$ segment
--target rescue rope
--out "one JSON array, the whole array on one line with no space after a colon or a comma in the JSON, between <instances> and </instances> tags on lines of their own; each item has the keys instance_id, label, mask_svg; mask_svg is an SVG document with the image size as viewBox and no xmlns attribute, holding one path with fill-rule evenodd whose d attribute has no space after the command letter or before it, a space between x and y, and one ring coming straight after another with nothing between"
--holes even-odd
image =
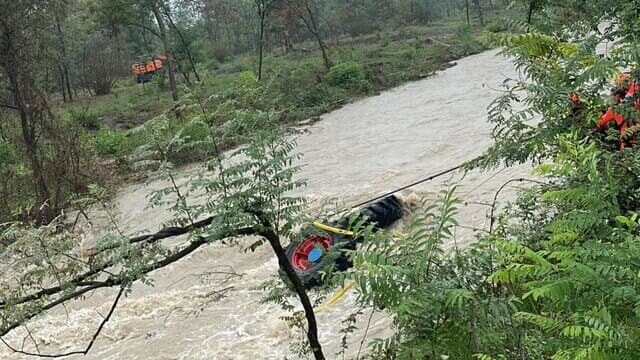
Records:
<instances>
[{"instance_id":1,"label":"rescue rope","mask_svg":"<svg viewBox=\"0 0 640 360\"><path fill-rule=\"evenodd\" d=\"M336 302L341 298L354 286L355 282L348 283L350 284L344 286L334 294L331 298L326 301L321 305L315 309L314 310L316 313L321 312L325 310Z\"/></svg>"},{"instance_id":2,"label":"rescue rope","mask_svg":"<svg viewBox=\"0 0 640 360\"><path fill-rule=\"evenodd\" d=\"M316 221L314 223L313 221L313 226L319 229L324 230L328 232L344 235L349 236L353 236L354 232L347 230L338 228Z\"/></svg>"},{"instance_id":3,"label":"rescue rope","mask_svg":"<svg viewBox=\"0 0 640 360\"><path fill-rule=\"evenodd\" d=\"M314 308L314 313L319 313L327 309L334 304L344 296L355 284L355 282L351 282L338 290L334 295L319 306ZM306 320L304 314L300 314L297 319L300 321Z\"/></svg>"},{"instance_id":4,"label":"rescue rope","mask_svg":"<svg viewBox=\"0 0 640 360\"><path fill-rule=\"evenodd\" d=\"M401 187L375 197L364 201L353 206L352 208L357 208L361 206L381 199L407 189L448 174L458 170L462 168L469 162L475 162L485 157L483 156L479 156L467 162L465 162L454 167L450 168L416 181L407 185Z\"/></svg>"}]
</instances>

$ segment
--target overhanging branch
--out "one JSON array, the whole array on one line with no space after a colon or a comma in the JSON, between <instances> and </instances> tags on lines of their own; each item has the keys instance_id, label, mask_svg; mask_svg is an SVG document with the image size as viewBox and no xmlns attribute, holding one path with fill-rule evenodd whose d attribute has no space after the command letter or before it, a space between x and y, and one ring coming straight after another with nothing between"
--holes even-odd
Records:
<instances>
[{"instance_id":1,"label":"overhanging branch","mask_svg":"<svg viewBox=\"0 0 640 360\"><path fill-rule=\"evenodd\" d=\"M324 360L325 358L318 337L318 328L313 307L300 278L289 261L283 248L280 242L280 238L273 226L271 222L261 209L249 209L248 212L252 214L259 220L261 226L257 234L265 238L270 244L275 254L278 259L279 265L293 285L294 289L298 296L303 307L308 326L307 329L307 338L312 351L316 360Z\"/></svg>"},{"instance_id":2,"label":"overhanging branch","mask_svg":"<svg viewBox=\"0 0 640 360\"><path fill-rule=\"evenodd\" d=\"M117 274L110 276L103 281L98 281L86 280L98 273L101 269L94 269L83 274L64 284L66 287L58 286L45 289L10 302L13 306L46 299L46 297L62 293L72 288L76 287L77 289L62 296L39 307L35 310L23 315L20 320L6 325L3 329L0 329L0 337L5 335L27 321L38 315L66 302L80 297L85 294L96 289L119 286L125 286L136 281L152 271L159 269L177 261L185 257L210 241L207 238L200 236L189 243L189 245L178 251L160 260L143 267L135 279L118 277ZM223 234L222 238L250 235L258 233L253 227L246 227ZM113 262L108 262L109 266L103 263L102 269L114 265ZM1 303L0 310L6 309L6 303Z\"/></svg>"},{"instance_id":3,"label":"overhanging branch","mask_svg":"<svg viewBox=\"0 0 640 360\"><path fill-rule=\"evenodd\" d=\"M171 227L165 228L156 233L134 237L128 240L130 244L134 244L144 242L150 243L169 238L186 234L205 227L211 224L216 217L212 216L184 227ZM113 261L108 261L87 271L77 276L66 283L67 286L75 287L88 285L87 280L104 271L115 264ZM62 286L56 286L54 287L46 288L22 297L11 302L13 305L17 305L36 300L41 298L59 293L63 290ZM251 235L256 232L251 228L243 228L235 231L231 236ZM0 311L6 306L5 301L0 300ZM98 254L116 247L112 247L100 250Z\"/></svg>"}]
</instances>

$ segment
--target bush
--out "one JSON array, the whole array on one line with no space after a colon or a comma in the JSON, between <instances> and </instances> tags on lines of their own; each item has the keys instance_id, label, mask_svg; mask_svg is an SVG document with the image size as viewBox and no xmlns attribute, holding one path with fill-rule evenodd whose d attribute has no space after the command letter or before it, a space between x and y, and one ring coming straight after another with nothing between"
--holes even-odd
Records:
<instances>
[{"instance_id":1,"label":"bush","mask_svg":"<svg viewBox=\"0 0 640 360\"><path fill-rule=\"evenodd\" d=\"M495 20L490 22L485 26L485 31L493 33L497 33L506 31L507 30L507 26L504 20Z\"/></svg>"},{"instance_id":2,"label":"bush","mask_svg":"<svg viewBox=\"0 0 640 360\"><path fill-rule=\"evenodd\" d=\"M154 76L152 81L160 92L165 91L167 88L167 80L164 73L163 73L155 76Z\"/></svg>"},{"instance_id":3,"label":"bush","mask_svg":"<svg viewBox=\"0 0 640 360\"><path fill-rule=\"evenodd\" d=\"M403 27L399 30L398 34L403 38L419 38L424 34L424 30L419 27L415 26L406 26L408 27Z\"/></svg>"},{"instance_id":4,"label":"bush","mask_svg":"<svg viewBox=\"0 0 640 360\"><path fill-rule=\"evenodd\" d=\"M232 51L231 50L228 46L224 45L216 45L211 51L212 56L218 63L222 63L228 60L227 58Z\"/></svg>"},{"instance_id":5,"label":"bush","mask_svg":"<svg viewBox=\"0 0 640 360\"><path fill-rule=\"evenodd\" d=\"M115 155L119 154L123 151L126 140L126 136L123 132L105 129L98 132L95 138L95 148L98 153L102 155Z\"/></svg>"},{"instance_id":6,"label":"bush","mask_svg":"<svg viewBox=\"0 0 640 360\"><path fill-rule=\"evenodd\" d=\"M183 125L179 125L180 129L179 130L175 129L171 131L180 132L181 137L185 143L182 149L176 149L177 153L172 159L177 162L185 162L200 158L208 151L212 150L210 142L208 138L210 134L210 128L204 123L196 121L197 122L189 122Z\"/></svg>"},{"instance_id":7,"label":"bush","mask_svg":"<svg viewBox=\"0 0 640 360\"><path fill-rule=\"evenodd\" d=\"M97 113L90 111L86 109L81 111L73 108L69 110L70 117L72 122L79 125L88 130L98 130L100 126L99 123L99 117Z\"/></svg>"},{"instance_id":8,"label":"bush","mask_svg":"<svg viewBox=\"0 0 640 360\"><path fill-rule=\"evenodd\" d=\"M14 151L10 145L6 142L0 139L0 163L5 164L10 164L14 162L15 160L15 155Z\"/></svg>"},{"instance_id":9,"label":"bush","mask_svg":"<svg viewBox=\"0 0 640 360\"><path fill-rule=\"evenodd\" d=\"M345 26L348 34L354 37L371 34L376 32L380 30L380 24L374 21L370 21L370 19L366 17L359 17L346 22Z\"/></svg>"},{"instance_id":10,"label":"bush","mask_svg":"<svg viewBox=\"0 0 640 360\"><path fill-rule=\"evenodd\" d=\"M458 45L459 48L457 56L466 56L478 53L486 49L486 47L473 35L469 26L463 25L458 28L455 35L454 40Z\"/></svg>"},{"instance_id":11,"label":"bush","mask_svg":"<svg viewBox=\"0 0 640 360\"><path fill-rule=\"evenodd\" d=\"M344 89L364 93L369 93L372 89L372 85L366 78L361 64L352 62L347 62L333 66L327 75L327 83L333 86Z\"/></svg>"}]
</instances>

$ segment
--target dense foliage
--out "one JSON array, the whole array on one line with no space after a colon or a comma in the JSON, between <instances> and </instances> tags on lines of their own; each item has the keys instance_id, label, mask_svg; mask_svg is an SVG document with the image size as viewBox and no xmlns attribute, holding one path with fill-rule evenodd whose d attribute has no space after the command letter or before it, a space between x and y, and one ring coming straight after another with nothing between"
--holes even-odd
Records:
<instances>
[{"instance_id":1,"label":"dense foliage","mask_svg":"<svg viewBox=\"0 0 640 360\"><path fill-rule=\"evenodd\" d=\"M556 23L552 31L544 30L554 17L543 20L540 27L516 23L509 24L515 33L504 35L489 34L488 40L500 44L513 59L524 76L506 81L504 95L495 100L490 109L489 118L495 125L493 136L496 143L476 165L490 167L500 163L512 164L533 161L542 180L522 191L514 202L499 216L491 233L479 237L478 242L464 249L442 250L443 240L454 241L456 200L449 190L438 201L424 204L407 234L392 240L384 237L370 237L365 252L354 257L358 265L355 275L363 305L381 307L393 315L396 331L394 337L374 343L374 358L395 359L431 358L528 359L637 359L640 318L638 288L640 241L638 163L639 159L636 147L619 148L620 132L601 134L596 130L596 123L610 102L606 96L622 69L631 69L631 80L639 80L632 66L639 61L633 26L625 24L635 11L627 2L617 2L616 12L589 13L592 17L576 17L574 23ZM625 35L603 58L596 55L596 44L619 35ZM632 127L638 117L631 100L616 107ZM542 10L552 15L568 11L566 7L551 4ZM592 31L606 18L617 24L600 32ZM582 101L578 108L568 100L570 92L576 92ZM597 2L583 2L585 7L598 10Z\"/></svg>"}]
</instances>

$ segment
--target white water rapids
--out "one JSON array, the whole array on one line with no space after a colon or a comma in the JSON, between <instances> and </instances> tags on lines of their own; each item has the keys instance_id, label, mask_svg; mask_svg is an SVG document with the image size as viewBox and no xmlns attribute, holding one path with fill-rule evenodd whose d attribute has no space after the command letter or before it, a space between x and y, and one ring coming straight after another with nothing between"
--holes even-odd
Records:
<instances>
[{"instance_id":1,"label":"white water rapids","mask_svg":"<svg viewBox=\"0 0 640 360\"><path fill-rule=\"evenodd\" d=\"M352 204L454 166L479 155L491 145L490 126L487 122L486 107L500 93L496 90L505 78L515 76L515 70L509 61L493 50L459 60L457 65L430 78L408 84L351 104L325 115L304 134L298 136L298 151L304 155L302 177L309 181L301 193L313 200L335 197ZM253 288L277 273L277 262L267 244L254 253L246 253L239 247L216 244L202 248L186 259L152 273L153 287L137 284L130 295L121 302L86 359L295 359L288 346L303 334L291 331L280 317L288 314L276 306L259 304L264 293ZM99 292L35 319L28 325L43 353L75 350L86 346L101 319L109 309L116 290ZM485 173L471 172L461 180L461 172L412 189L422 195L441 190L446 180L460 180L457 195L468 204L461 207L458 219L461 225L487 229L487 206L478 203L491 203L496 191L506 180L528 175L529 167L522 166ZM121 227L127 234L143 230L155 231L172 215L164 209L146 209L146 197L157 184L146 186L137 184L122 187L115 201ZM328 359L343 358L334 355L340 348L342 322L354 309L355 290L327 310L318 314L320 340ZM383 312L373 316L367 339L391 335L391 321ZM370 308L358 317L358 330L349 338L348 360L356 357L369 315ZM208 271L227 271L231 268L242 276L221 283L221 277L204 279L195 275ZM456 232L456 243L462 244L474 241L472 230L459 228ZM5 338L20 348L25 330L18 330ZM0 346L0 359L22 359L28 357L19 356ZM24 348L35 352L32 342L27 340Z\"/></svg>"}]
</instances>

